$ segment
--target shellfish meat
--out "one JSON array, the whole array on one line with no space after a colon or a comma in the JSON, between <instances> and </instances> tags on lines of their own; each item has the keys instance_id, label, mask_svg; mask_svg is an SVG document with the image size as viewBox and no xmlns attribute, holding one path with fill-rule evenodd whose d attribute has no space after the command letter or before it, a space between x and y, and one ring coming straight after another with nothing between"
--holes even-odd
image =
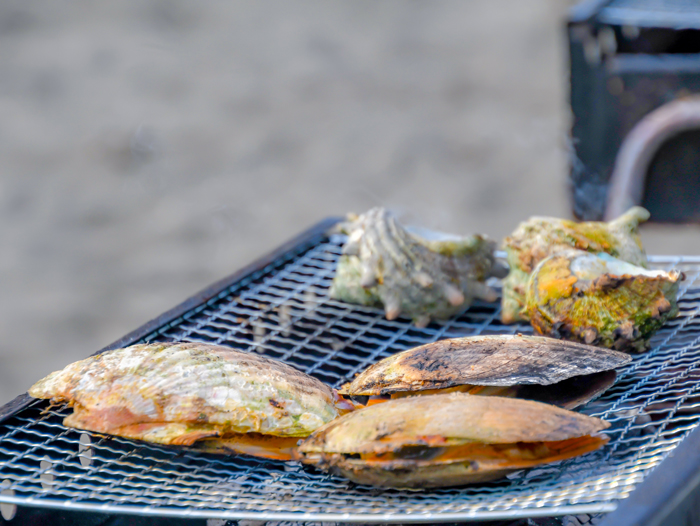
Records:
<instances>
[{"instance_id":1,"label":"shellfish meat","mask_svg":"<svg viewBox=\"0 0 700 526\"><path fill-rule=\"evenodd\" d=\"M431 396L404 398L361 409L345 415L318 429L299 446L297 454L302 462L347 478L357 483L399 488L422 488L460 485L497 479L515 470L566 459L596 450L607 442L607 437L599 433L610 425L598 419L541 403L518 399L472 396L461 392Z\"/></svg>"},{"instance_id":2,"label":"shellfish meat","mask_svg":"<svg viewBox=\"0 0 700 526\"><path fill-rule=\"evenodd\" d=\"M496 335L446 339L401 352L384 359L369 367L352 381L339 389L340 394L353 397L368 397L367 405L407 396L430 395L458 391L479 395L524 398L553 404L569 409L579 406L599 395L613 384L616 377L614 369L629 362L632 358L624 353L577 343L538 336L508 335Z\"/></svg>"},{"instance_id":3,"label":"shellfish meat","mask_svg":"<svg viewBox=\"0 0 700 526\"><path fill-rule=\"evenodd\" d=\"M647 270L605 254L591 254L576 249L556 254L545 259L534 269L527 288L527 309L532 326L541 334L627 351L644 351L652 334L678 313L677 299L679 283L685 278L680 271Z\"/></svg>"},{"instance_id":4,"label":"shellfish meat","mask_svg":"<svg viewBox=\"0 0 700 526\"><path fill-rule=\"evenodd\" d=\"M649 219L649 212L642 207L633 207L624 214L611 222L576 222L562 219L546 217L533 217L519 225L515 231L504 240L510 272L503 282L502 309L502 322L511 323L521 320L527 320L527 313L525 309L525 296L528 279L535 266L545 258L560 251L574 248L596 253L607 253L617 258L639 266L647 267L647 260L637 230L638 224Z\"/></svg>"},{"instance_id":5,"label":"shellfish meat","mask_svg":"<svg viewBox=\"0 0 700 526\"><path fill-rule=\"evenodd\" d=\"M495 243L480 235L465 237L454 236L431 231L405 228L385 208L375 208L359 216L353 216L341 228L348 236L330 291L330 297L340 300L370 306L383 306L387 319L392 320L402 314L412 318L417 326L426 326L431 319L445 319L464 311L477 298L495 302L498 294L483 282L491 276L503 277L508 270L494 259Z\"/></svg>"},{"instance_id":6,"label":"shellfish meat","mask_svg":"<svg viewBox=\"0 0 700 526\"><path fill-rule=\"evenodd\" d=\"M201 445L204 449L254 454L271 458L288 459L298 440L353 407L332 389L316 379L278 361L225 347L196 343L150 343L108 351L71 364L35 383L28 391L31 396L70 404L75 411L63 420L66 426L168 445Z\"/></svg>"}]
</instances>

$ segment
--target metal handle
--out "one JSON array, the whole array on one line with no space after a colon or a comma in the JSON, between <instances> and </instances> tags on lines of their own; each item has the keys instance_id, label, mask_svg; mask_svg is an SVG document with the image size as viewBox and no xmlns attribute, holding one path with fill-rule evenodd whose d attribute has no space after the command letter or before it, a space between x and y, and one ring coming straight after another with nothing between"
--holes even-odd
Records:
<instances>
[{"instance_id":1,"label":"metal handle","mask_svg":"<svg viewBox=\"0 0 700 526\"><path fill-rule=\"evenodd\" d=\"M669 102L645 116L626 136L618 153L609 186L605 220L609 221L619 216L631 207L642 203L645 179L650 163L662 144L670 138L684 131L700 128L700 95Z\"/></svg>"}]
</instances>

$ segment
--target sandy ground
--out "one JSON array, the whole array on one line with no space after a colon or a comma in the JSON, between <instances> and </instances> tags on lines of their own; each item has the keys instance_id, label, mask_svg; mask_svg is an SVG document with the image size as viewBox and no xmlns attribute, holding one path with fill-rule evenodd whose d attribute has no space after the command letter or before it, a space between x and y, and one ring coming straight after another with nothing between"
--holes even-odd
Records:
<instances>
[{"instance_id":1,"label":"sandy ground","mask_svg":"<svg viewBox=\"0 0 700 526\"><path fill-rule=\"evenodd\" d=\"M405 1L276 1L237 2L146 0L111 2L5 0L0 10L0 402L12 398L46 373L92 353L219 278L239 268L321 218L385 204L417 223L457 233L481 232L500 239L531 214L571 216L566 187L566 71L563 17L567 2L553 0ZM654 229L643 232L649 253L700 253L698 229Z\"/></svg>"}]
</instances>

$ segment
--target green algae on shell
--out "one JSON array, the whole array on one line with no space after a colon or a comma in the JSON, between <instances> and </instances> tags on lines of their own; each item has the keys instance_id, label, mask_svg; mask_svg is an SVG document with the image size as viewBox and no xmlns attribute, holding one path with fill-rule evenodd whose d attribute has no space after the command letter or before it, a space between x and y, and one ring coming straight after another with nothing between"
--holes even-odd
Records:
<instances>
[{"instance_id":1,"label":"green algae on shell","mask_svg":"<svg viewBox=\"0 0 700 526\"><path fill-rule=\"evenodd\" d=\"M638 224L649 219L649 211L637 206L611 222L580 222L548 217L533 217L520 224L513 233L504 240L510 272L503 282L502 307L502 322L511 323L527 319L528 315L525 306L526 287L531 273L538 263L547 257L558 252L574 248L593 253L606 253L624 261L643 267L647 267L647 260L637 230Z\"/></svg>"},{"instance_id":2,"label":"green algae on shell","mask_svg":"<svg viewBox=\"0 0 700 526\"><path fill-rule=\"evenodd\" d=\"M649 337L669 319L675 317L678 311L677 300L679 282L685 278L680 271L648 270L615 258L607 254L592 254L577 250L569 250L549 257L540 262L534 270L528 283L526 302L531 324L540 334L582 342L624 351L644 351L648 346Z\"/></svg>"},{"instance_id":3,"label":"green algae on shell","mask_svg":"<svg viewBox=\"0 0 700 526\"><path fill-rule=\"evenodd\" d=\"M284 363L272 359L222 346L199 343L150 343L112 350L75 362L35 383L29 390L30 396L69 403L75 411L63 421L66 426L162 444L191 446L203 440L214 440L234 451L237 437L243 436L250 450L251 434L260 435L276 448L286 438L285 448L351 408L332 388Z\"/></svg>"},{"instance_id":4,"label":"green algae on shell","mask_svg":"<svg viewBox=\"0 0 700 526\"><path fill-rule=\"evenodd\" d=\"M330 291L331 298L368 306L383 306L387 319L393 320L400 315L411 317L417 326L426 326L431 319L447 319L465 310L475 298L496 301L497 293L484 283L491 276L504 277L506 269L494 257L495 243L484 236L478 235L460 237L422 229L408 228L400 225L394 216L384 208L375 208L359 216L350 216L340 229L348 235Z\"/></svg>"}]
</instances>

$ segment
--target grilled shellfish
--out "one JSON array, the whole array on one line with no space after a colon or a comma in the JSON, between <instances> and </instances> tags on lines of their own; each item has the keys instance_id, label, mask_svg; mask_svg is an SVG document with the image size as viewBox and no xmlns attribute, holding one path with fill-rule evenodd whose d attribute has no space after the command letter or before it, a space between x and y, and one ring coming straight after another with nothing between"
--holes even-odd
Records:
<instances>
[{"instance_id":1,"label":"grilled shellfish","mask_svg":"<svg viewBox=\"0 0 700 526\"><path fill-rule=\"evenodd\" d=\"M598 433L610 425L601 420L548 405L525 400L475 396L462 393L453 393L433 396L404 398L362 409L343 416L317 430L300 445L297 452L301 461L358 483L399 488L423 488L459 485L496 479L516 470L570 458L598 449L607 442L607 437Z\"/></svg>"},{"instance_id":2,"label":"grilled shellfish","mask_svg":"<svg viewBox=\"0 0 700 526\"><path fill-rule=\"evenodd\" d=\"M151 343L109 351L71 364L62 370L52 373L32 386L29 391L30 396L60 402L67 401L75 411L63 420L66 426L168 445L200 446L209 451L248 453L271 458L288 459L298 440L352 407L322 382L278 361L225 347L196 343Z\"/></svg>"},{"instance_id":3,"label":"grilled shellfish","mask_svg":"<svg viewBox=\"0 0 700 526\"><path fill-rule=\"evenodd\" d=\"M625 262L605 254L592 254L576 250L569 250L552 256L542 261L533 272L527 287L527 308L532 325L539 333L625 351L644 351L652 334L678 312L677 299L679 283L685 278L680 271L648 270Z\"/></svg>"},{"instance_id":4,"label":"grilled shellfish","mask_svg":"<svg viewBox=\"0 0 700 526\"><path fill-rule=\"evenodd\" d=\"M528 313L524 310L526 290L529 277L536 265L545 258L558 252L574 248L595 253L607 253L617 258L639 266L646 267L647 261L637 230L638 224L649 219L649 212L642 207L634 207L612 222L576 222L562 219L546 217L533 217L519 225L515 231L504 240L510 272L503 282L502 309L502 322L509 323L528 319Z\"/></svg>"},{"instance_id":5,"label":"grilled shellfish","mask_svg":"<svg viewBox=\"0 0 700 526\"><path fill-rule=\"evenodd\" d=\"M340 394L355 397L369 397L368 405L394 398L459 391L479 395L524 398L553 404L569 409L579 406L599 395L612 385L616 377L614 369L632 360L628 354L581 344L537 336L509 335L497 335L446 339L401 352L384 359L371 366L339 390Z\"/></svg>"},{"instance_id":6,"label":"grilled shellfish","mask_svg":"<svg viewBox=\"0 0 700 526\"><path fill-rule=\"evenodd\" d=\"M496 293L483 282L490 276L504 277L508 270L494 259L495 243L483 236L459 237L426 230L408 229L399 224L393 215L383 208L375 208L359 216L354 216L340 228L349 236L343 250L330 291L330 297L340 300L370 306L384 306L386 318L392 320L402 314L412 318L417 326L426 326L431 319L446 319L465 310L477 298L493 301L497 299Z\"/></svg>"}]
</instances>

